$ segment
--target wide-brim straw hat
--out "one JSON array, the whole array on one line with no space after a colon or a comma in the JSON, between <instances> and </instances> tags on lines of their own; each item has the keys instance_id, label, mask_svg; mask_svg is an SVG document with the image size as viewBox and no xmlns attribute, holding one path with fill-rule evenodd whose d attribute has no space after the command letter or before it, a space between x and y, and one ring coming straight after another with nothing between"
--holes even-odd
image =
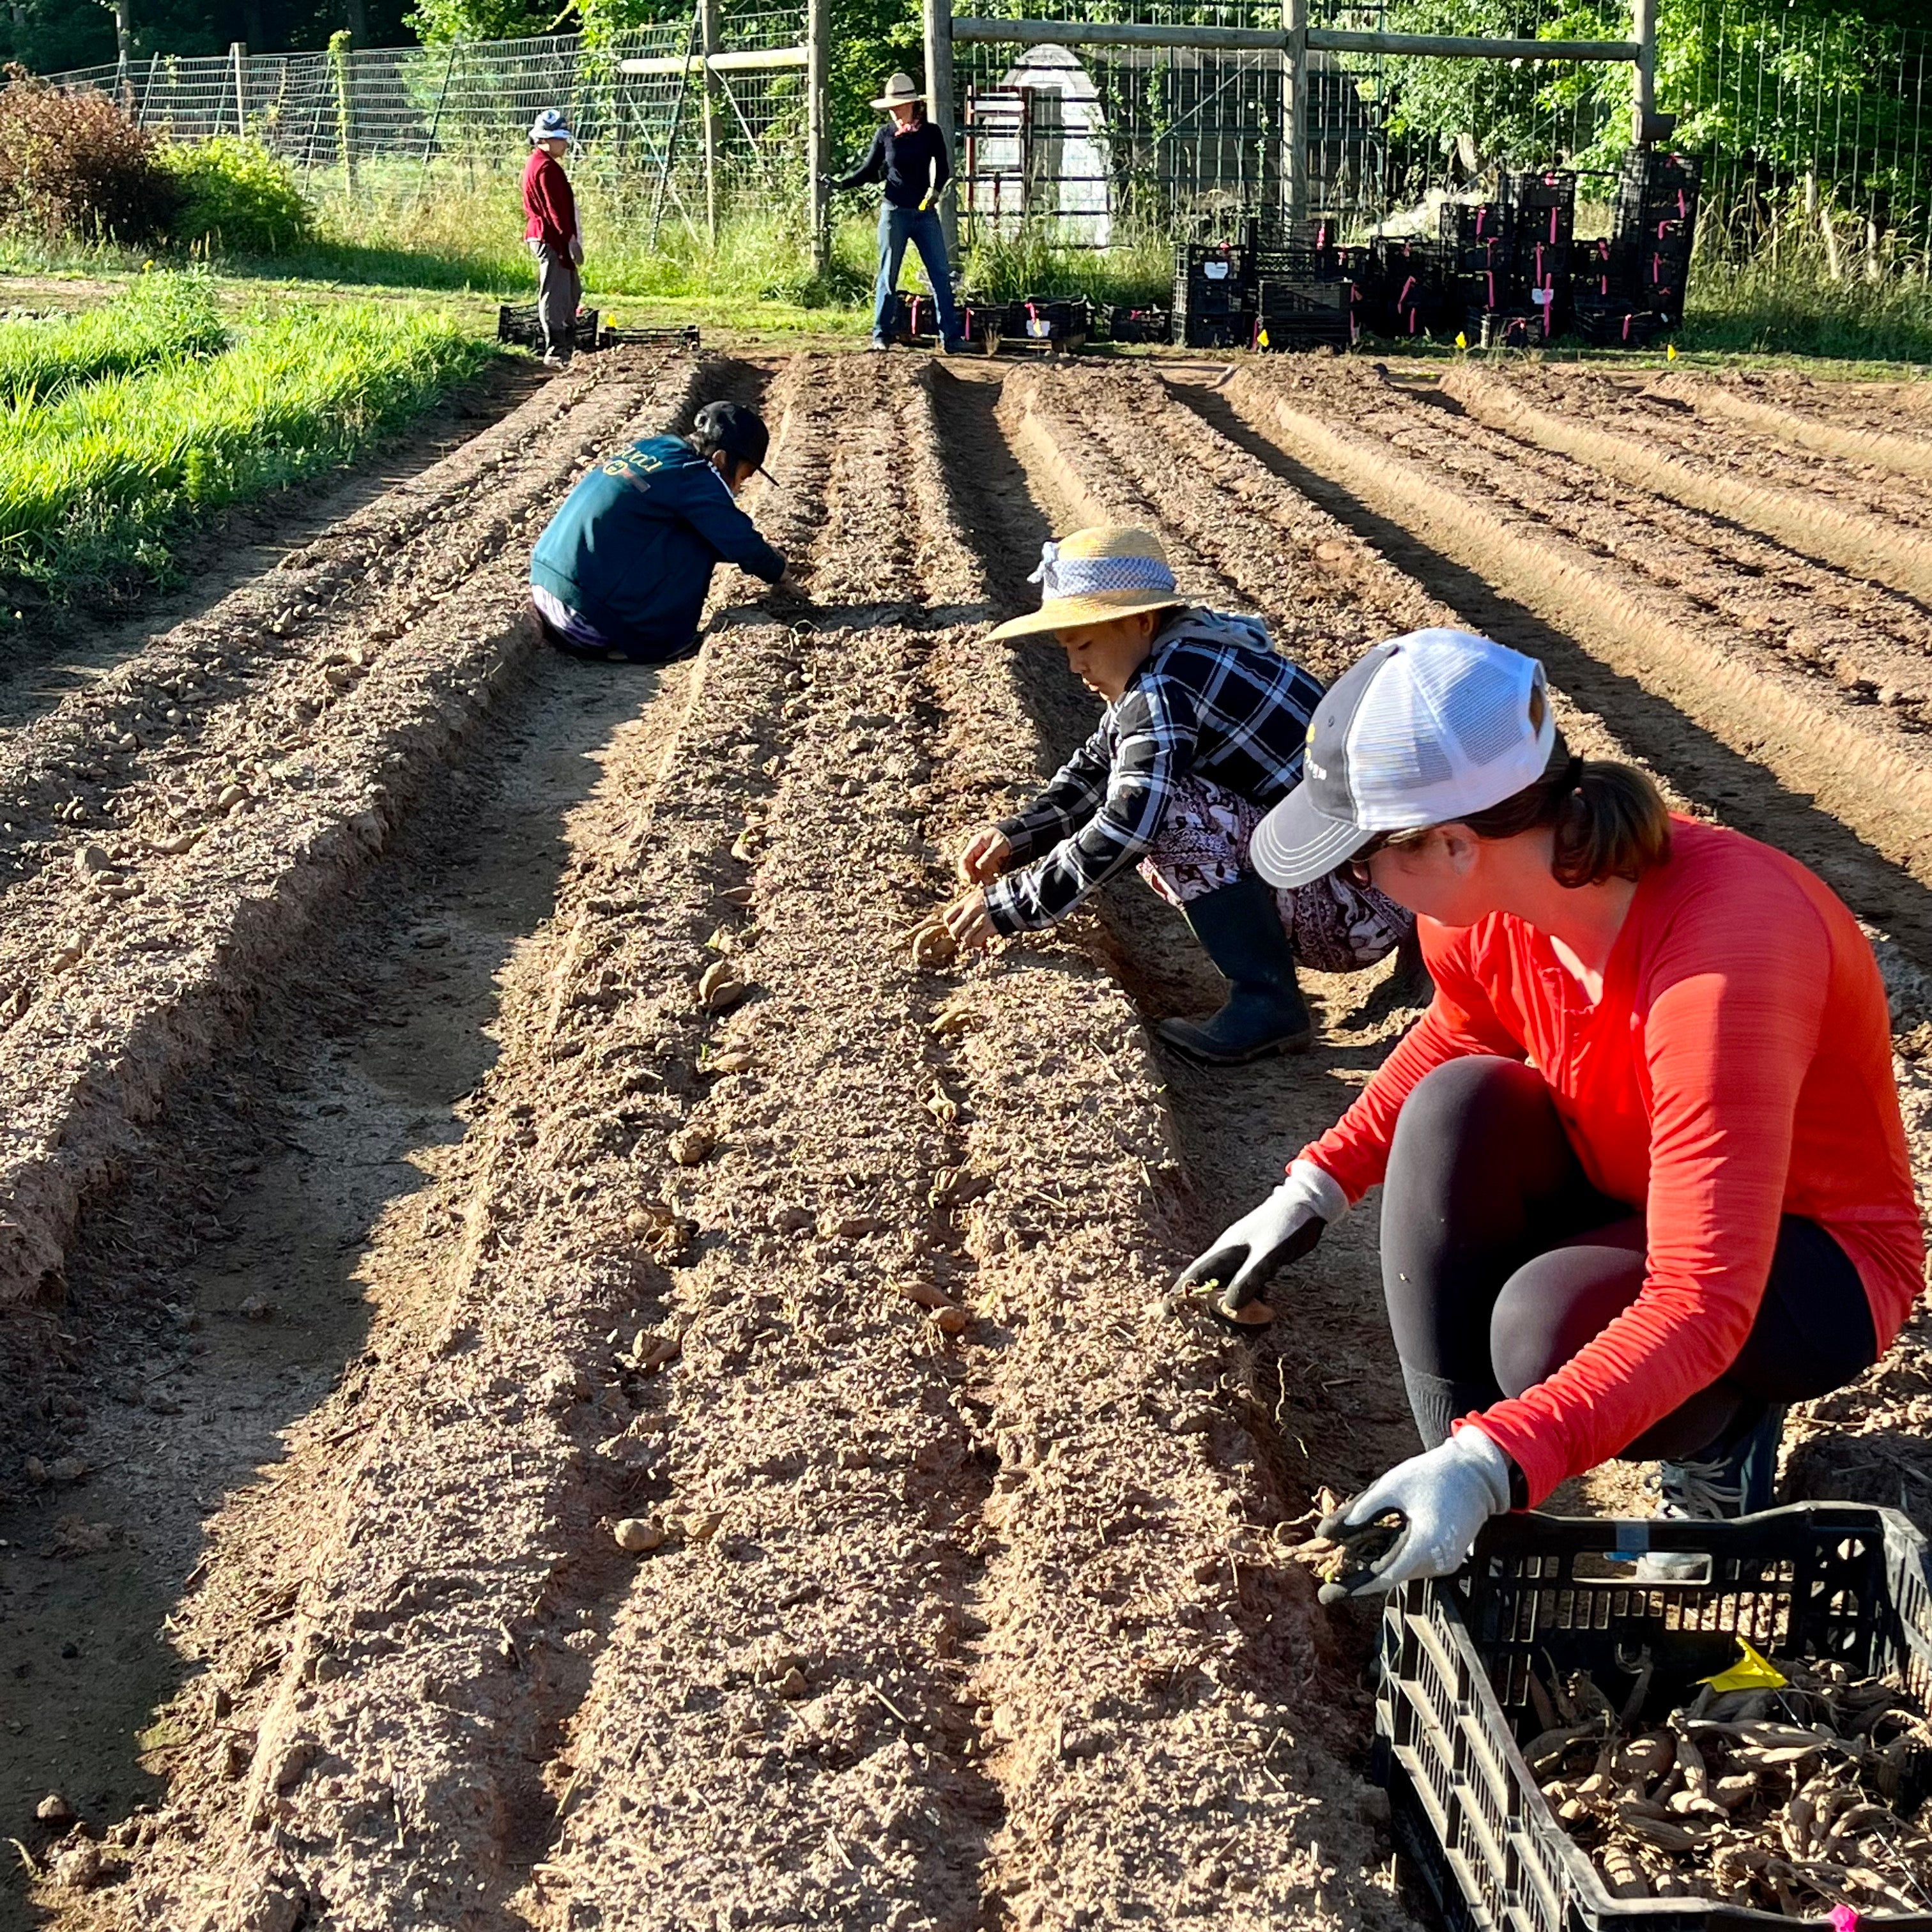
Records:
<instances>
[{"instance_id":1,"label":"wide-brim straw hat","mask_svg":"<svg viewBox=\"0 0 1932 1932\"><path fill-rule=\"evenodd\" d=\"M886 82L883 94L870 104L876 109L884 110L923 100L925 94L912 75L902 70L893 73Z\"/></svg>"},{"instance_id":2,"label":"wide-brim straw hat","mask_svg":"<svg viewBox=\"0 0 1932 1932\"><path fill-rule=\"evenodd\" d=\"M1160 537L1148 528L1100 525L1084 529L1043 546L1040 567L1028 580L1041 584L1043 598L1038 610L1003 622L990 634L993 638L1017 638L1112 621L1139 614L1185 605Z\"/></svg>"}]
</instances>

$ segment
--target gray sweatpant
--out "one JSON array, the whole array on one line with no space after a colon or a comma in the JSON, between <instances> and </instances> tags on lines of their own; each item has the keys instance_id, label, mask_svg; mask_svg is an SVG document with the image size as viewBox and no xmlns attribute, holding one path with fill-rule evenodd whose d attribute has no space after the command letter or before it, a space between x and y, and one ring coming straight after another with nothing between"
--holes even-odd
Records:
<instances>
[{"instance_id":1,"label":"gray sweatpant","mask_svg":"<svg viewBox=\"0 0 1932 1932\"><path fill-rule=\"evenodd\" d=\"M567 359L572 352L574 319L581 296L581 277L568 254L538 241L532 244L538 272L538 311L548 350Z\"/></svg>"}]
</instances>

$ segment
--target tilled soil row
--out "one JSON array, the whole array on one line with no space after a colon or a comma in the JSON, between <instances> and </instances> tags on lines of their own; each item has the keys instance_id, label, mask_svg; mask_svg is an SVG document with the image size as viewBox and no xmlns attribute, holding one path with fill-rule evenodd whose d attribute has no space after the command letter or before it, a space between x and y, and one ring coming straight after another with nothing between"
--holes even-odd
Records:
<instances>
[{"instance_id":1,"label":"tilled soil row","mask_svg":"<svg viewBox=\"0 0 1932 1932\"><path fill-rule=\"evenodd\" d=\"M1862 427L1856 406L1848 412L1838 385L1808 386L1816 413L1764 400L1735 372L1678 372L1640 379L1610 376L1581 364L1511 371L1508 385L1538 405L1653 440L1670 452L1704 464L1718 464L1786 491L1820 494L1851 512L1894 519L1922 534L1932 524L1914 479L1932 476L1932 440L1908 410L1876 416L1888 428Z\"/></svg>"},{"instance_id":2,"label":"tilled soil row","mask_svg":"<svg viewBox=\"0 0 1932 1932\"><path fill-rule=\"evenodd\" d=\"M179 1704L174 1804L92 1915L101 1923L359 1926L1111 1924L1164 1917L1395 1922L1348 1771L1321 1739L1322 1705L1283 1698L1318 1642L1306 1582L1267 1541L1280 1505L1207 1347L1148 1305L1178 1254L1162 1205L1172 1178L1156 1080L1131 1006L1071 945L1030 946L944 981L910 964L906 934L943 882L928 835L1039 755L1004 664L956 624L984 602L973 562L895 488L913 466L934 502L940 484L926 393L885 366L839 360L788 376L776 537L808 552L820 629L794 631L759 614L712 634L686 680L612 748L606 782L572 830L577 856L556 915L506 1003L502 1058L478 1098L468 1168L448 1184L465 1234L433 1306L390 1332L302 1438L280 1482L229 1513L184 1634L214 1669Z\"/></svg>"},{"instance_id":3,"label":"tilled soil row","mask_svg":"<svg viewBox=\"0 0 1932 1932\"><path fill-rule=\"evenodd\" d=\"M1932 382L1921 380L1885 383L1816 381L1791 370L1708 370L1650 379L1642 386L1651 393L1678 398L1707 416L1750 424L1782 440L1855 463L1875 464L1906 476L1932 475Z\"/></svg>"},{"instance_id":4,"label":"tilled soil row","mask_svg":"<svg viewBox=\"0 0 1932 1932\"><path fill-rule=\"evenodd\" d=\"M10 826L38 835L0 900L1 1079L14 1097L0 1148L0 1304L58 1296L62 1256L82 1203L112 1180L130 1122L152 1119L168 1085L206 1059L315 916L381 848L423 774L453 756L532 644L522 614L524 555L505 546L551 506L590 454L628 424L636 434L687 407L699 376L694 364L657 361L544 392L472 445L337 529L268 581L247 586L57 707L0 748L0 788L12 787ZM400 536L399 574L375 566Z\"/></svg>"},{"instance_id":5,"label":"tilled soil row","mask_svg":"<svg viewBox=\"0 0 1932 1932\"><path fill-rule=\"evenodd\" d=\"M1711 508L1693 505L1588 460L1485 421L1447 390L1356 379L1346 386L1358 402L1358 426L1373 426L1404 451L1501 498L1514 513L1552 528L1623 574L1706 608L1720 604L1733 623L1803 667L1829 673L1860 703L1880 702L1898 712L1905 729L1925 729L1924 706L1932 698L1932 618L1908 593L1848 574ZM1455 378L1481 382L1460 370Z\"/></svg>"},{"instance_id":6,"label":"tilled soil row","mask_svg":"<svg viewBox=\"0 0 1932 1932\"><path fill-rule=\"evenodd\" d=\"M1932 596L1932 543L1918 493L1886 479L1866 485L1810 458L1781 456L1753 446L1749 436L1703 432L1690 439L1660 437L1653 415L1634 435L1626 411L1613 404L1606 410L1604 392L1586 383L1567 388L1561 413L1530 400L1520 386L1460 368L1446 373L1441 387L1474 418L1517 440L1583 462L1636 488L1761 531L1798 555L1819 557L1859 578L1886 584L1922 601Z\"/></svg>"},{"instance_id":7,"label":"tilled soil row","mask_svg":"<svg viewBox=\"0 0 1932 1932\"><path fill-rule=\"evenodd\" d=\"M1490 488L1455 422L1422 406L1389 414L1383 391L1346 379L1307 379L1270 370L1242 373L1224 393L1241 419L1300 464L1581 641L1592 657L1635 688L1661 698L1689 730L1707 731L1850 828L1886 864L1876 865L1840 840L1817 842L1765 828L1820 868L1859 910L1924 959L1932 958L1932 934L1922 886L1932 878L1932 746L1903 708L1850 701L1836 676L1804 667L1795 629L1780 647L1742 628L1724 599L1694 600L1640 581L1621 554L1594 554ZM1902 868L1916 884L1899 880L1888 867Z\"/></svg>"}]
</instances>

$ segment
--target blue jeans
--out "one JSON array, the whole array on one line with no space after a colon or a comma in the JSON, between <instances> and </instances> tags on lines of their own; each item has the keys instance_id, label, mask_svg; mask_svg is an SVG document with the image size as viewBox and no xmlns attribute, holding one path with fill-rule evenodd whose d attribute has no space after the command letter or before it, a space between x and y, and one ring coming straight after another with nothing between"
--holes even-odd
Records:
<instances>
[{"instance_id":1,"label":"blue jeans","mask_svg":"<svg viewBox=\"0 0 1932 1932\"><path fill-rule=\"evenodd\" d=\"M943 340L951 346L960 340L961 322L955 304L943 228L936 212L899 208L888 202L882 206L878 230L879 266L876 284L873 337L878 341L890 340L894 319L895 295L900 270L908 242L916 247L930 280L938 309Z\"/></svg>"}]
</instances>

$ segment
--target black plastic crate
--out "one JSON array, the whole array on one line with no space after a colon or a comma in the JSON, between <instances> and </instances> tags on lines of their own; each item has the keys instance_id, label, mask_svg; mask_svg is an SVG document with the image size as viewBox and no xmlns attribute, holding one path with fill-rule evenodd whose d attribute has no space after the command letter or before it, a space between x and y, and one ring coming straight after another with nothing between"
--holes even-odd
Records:
<instances>
[{"instance_id":1,"label":"black plastic crate","mask_svg":"<svg viewBox=\"0 0 1932 1932\"><path fill-rule=\"evenodd\" d=\"M988 304L969 300L961 305L962 340L970 348L989 355L997 351L1003 341L1006 304L1001 303Z\"/></svg>"},{"instance_id":2,"label":"black plastic crate","mask_svg":"<svg viewBox=\"0 0 1932 1932\"><path fill-rule=\"evenodd\" d=\"M1107 332L1111 340L1121 344L1166 344L1172 340L1174 319L1172 310L1166 308L1137 308L1115 304L1108 310Z\"/></svg>"},{"instance_id":3,"label":"black plastic crate","mask_svg":"<svg viewBox=\"0 0 1932 1932\"><path fill-rule=\"evenodd\" d=\"M545 346L545 338L536 305L500 305L496 336L499 342L541 350ZM592 350L598 346L599 317L598 310L579 307L574 321L572 340L574 350Z\"/></svg>"},{"instance_id":4,"label":"black plastic crate","mask_svg":"<svg viewBox=\"0 0 1932 1932\"><path fill-rule=\"evenodd\" d=\"M627 328L601 322L596 332L595 346L600 350L625 346L677 346L694 351L702 346L699 328L689 325L678 327Z\"/></svg>"},{"instance_id":5,"label":"black plastic crate","mask_svg":"<svg viewBox=\"0 0 1932 1932\"><path fill-rule=\"evenodd\" d=\"M1016 299L1006 305L1002 322L1002 346L1024 346L1043 351L1072 350L1082 347L1093 332L1093 304L1085 298L1054 298L1034 295Z\"/></svg>"},{"instance_id":6,"label":"black plastic crate","mask_svg":"<svg viewBox=\"0 0 1932 1932\"><path fill-rule=\"evenodd\" d=\"M1390 1597L1382 1623L1374 1769L1390 1789L1394 1834L1451 1927L1466 1932L1738 1932L1793 1924L1791 1919L1694 1898L1619 1901L1551 1813L1519 1746L1542 1729L1528 1690L1532 1669L1561 1678L1586 1669L1614 1704L1634 1688L1636 1653L1646 1651L1653 1672L1642 1717L1652 1720L1693 1696L1701 1680L1735 1662L1741 1636L1763 1653L1838 1661L1858 1676L1894 1676L1922 1700L1932 1694L1932 1601L1924 1538L1900 1512L1846 1504L1816 1502L1727 1522L1564 1520L1520 1512L1492 1521L1460 1578L1408 1586ZM1640 1582L1635 1564L1652 1550L1703 1558L1702 1576ZM1866 1922L1888 1932L1932 1932L1932 1914L1869 1913ZM1906 1766L1897 1798L1909 1810L1932 1773L1922 1757Z\"/></svg>"},{"instance_id":7,"label":"black plastic crate","mask_svg":"<svg viewBox=\"0 0 1932 1932\"><path fill-rule=\"evenodd\" d=\"M1586 241L1573 241L1568 257L1573 302L1580 308L1587 304L1606 307L1616 297L1626 292L1625 279L1606 237Z\"/></svg>"},{"instance_id":8,"label":"black plastic crate","mask_svg":"<svg viewBox=\"0 0 1932 1932\"><path fill-rule=\"evenodd\" d=\"M1492 243L1506 246L1509 226L1500 202L1471 203L1444 202L1439 212L1439 238L1444 247L1456 249L1489 247Z\"/></svg>"},{"instance_id":9,"label":"black plastic crate","mask_svg":"<svg viewBox=\"0 0 1932 1932\"><path fill-rule=\"evenodd\" d=\"M1178 251L1174 308L1178 314L1222 316L1251 312L1254 280L1250 257L1245 248L1186 245Z\"/></svg>"},{"instance_id":10,"label":"black plastic crate","mask_svg":"<svg viewBox=\"0 0 1932 1932\"><path fill-rule=\"evenodd\" d=\"M1342 350L1351 345L1354 335L1351 285L1337 282L1263 279L1257 284L1256 326L1252 345L1258 349L1276 351L1328 347Z\"/></svg>"},{"instance_id":11,"label":"black plastic crate","mask_svg":"<svg viewBox=\"0 0 1932 1932\"><path fill-rule=\"evenodd\" d=\"M1648 346L1668 329L1665 318L1654 311L1625 301L1604 304L1579 302L1574 309L1570 327L1584 341L1593 346L1638 349Z\"/></svg>"}]
</instances>

